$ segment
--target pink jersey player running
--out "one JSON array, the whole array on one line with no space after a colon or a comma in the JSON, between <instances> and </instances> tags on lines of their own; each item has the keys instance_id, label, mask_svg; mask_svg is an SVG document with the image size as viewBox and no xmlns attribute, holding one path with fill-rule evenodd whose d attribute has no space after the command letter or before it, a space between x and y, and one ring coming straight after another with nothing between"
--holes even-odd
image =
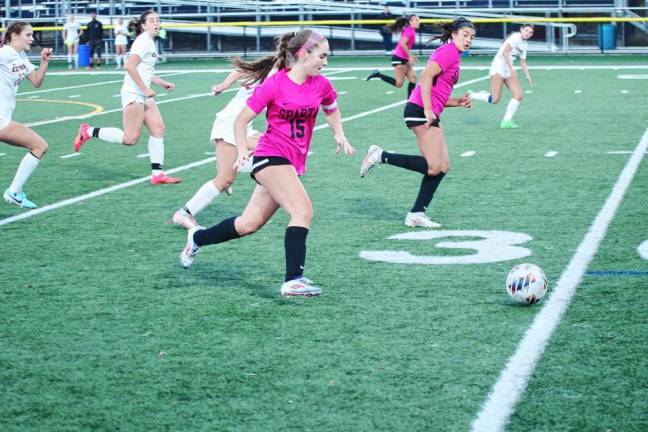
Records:
<instances>
[{"instance_id":1,"label":"pink jersey player running","mask_svg":"<svg viewBox=\"0 0 648 432\"><path fill-rule=\"evenodd\" d=\"M356 152L345 137L341 122L341 114L337 107L335 90L328 79L319 74L327 63L329 48L328 41L322 35L307 29L283 38L279 50L278 72L265 80L254 92L235 121L235 139L239 154L236 165L239 170L253 154L252 176L258 183L254 190L246 208L240 216L227 219L208 229L189 229L187 243L180 255L182 267L189 267L202 246L224 242L254 233L264 225L281 206L289 214L290 220L285 232L286 273L280 293L285 296L317 296L322 290L303 275L306 252L306 239L313 214L312 203L299 177L306 171L306 160L318 111L322 107L334 136L338 152L342 149L347 155ZM266 108L268 127L260 138L254 153L247 149L246 134L247 124Z\"/></svg>"},{"instance_id":2,"label":"pink jersey player running","mask_svg":"<svg viewBox=\"0 0 648 432\"><path fill-rule=\"evenodd\" d=\"M360 169L360 176L364 177L370 169L381 163L392 165L421 173L423 177L415 203L405 218L405 226L433 228L442 226L430 220L425 213L442 179L449 170L450 166L447 145L443 129L440 123L440 117L445 107L453 107L462 106L470 109L472 103L468 93L456 99L450 96L460 76L460 54L469 49L475 36L475 30L472 22L464 18L459 18L452 22L442 25L442 34L438 37L443 45L434 51L429 58L426 67L422 73L420 82L412 93L404 111L404 119L406 124L415 134L421 156L400 154L387 152L378 146L371 145Z\"/></svg>"},{"instance_id":3,"label":"pink jersey player running","mask_svg":"<svg viewBox=\"0 0 648 432\"><path fill-rule=\"evenodd\" d=\"M406 76L408 80L408 99L416 85L416 74L414 70L414 66L417 62L417 58L412 53L416 38L416 31L420 26L420 18L416 15L409 15L411 16L397 18L394 23L390 26L392 33L401 33L399 41L393 54L391 63L394 68L394 77L383 74L377 69L372 72L366 79L368 81L374 78L379 78L385 82L398 88L402 87Z\"/></svg>"}]
</instances>

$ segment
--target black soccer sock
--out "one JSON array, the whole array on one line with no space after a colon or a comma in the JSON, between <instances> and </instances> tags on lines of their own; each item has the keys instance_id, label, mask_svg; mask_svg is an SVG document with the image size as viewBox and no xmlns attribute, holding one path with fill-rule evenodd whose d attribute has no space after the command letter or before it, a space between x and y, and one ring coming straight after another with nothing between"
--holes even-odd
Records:
<instances>
[{"instance_id":1,"label":"black soccer sock","mask_svg":"<svg viewBox=\"0 0 648 432\"><path fill-rule=\"evenodd\" d=\"M196 245L201 246L220 243L241 237L235 228L235 222L236 216L222 221L218 224L207 229L197 231L194 235L194 241Z\"/></svg>"},{"instance_id":2,"label":"black soccer sock","mask_svg":"<svg viewBox=\"0 0 648 432\"><path fill-rule=\"evenodd\" d=\"M379 75L380 79L389 84L393 86L396 86L396 82L395 78L380 73Z\"/></svg>"},{"instance_id":3,"label":"black soccer sock","mask_svg":"<svg viewBox=\"0 0 648 432\"><path fill-rule=\"evenodd\" d=\"M423 156L399 154L383 151L380 162L396 166L409 170L415 171L427 176L428 166L427 162Z\"/></svg>"},{"instance_id":4,"label":"black soccer sock","mask_svg":"<svg viewBox=\"0 0 648 432\"><path fill-rule=\"evenodd\" d=\"M412 92L415 88L416 87L416 83L409 82L408 87L408 100Z\"/></svg>"},{"instance_id":5,"label":"black soccer sock","mask_svg":"<svg viewBox=\"0 0 648 432\"><path fill-rule=\"evenodd\" d=\"M158 163L151 163L151 169L154 170L162 170L162 164Z\"/></svg>"},{"instance_id":6,"label":"black soccer sock","mask_svg":"<svg viewBox=\"0 0 648 432\"><path fill-rule=\"evenodd\" d=\"M296 279L303 275L306 253L306 238L309 231L306 227L290 226L286 228L284 244L285 244L286 270L285 282Z\"/></svg>"},{"instance_id":7,"label":"black soccer sock","mask_svg":"<svg viewBox=\"0 0 648 432\"><path fill-rule=\"evenodd\" d=\"M427 208L433 198L435 192L446 173L442 172L437 175L433 176L424 176L422 180L416 200L413 207L412 206L411 212L424 212Z\"/></svg>"}]
</instances>

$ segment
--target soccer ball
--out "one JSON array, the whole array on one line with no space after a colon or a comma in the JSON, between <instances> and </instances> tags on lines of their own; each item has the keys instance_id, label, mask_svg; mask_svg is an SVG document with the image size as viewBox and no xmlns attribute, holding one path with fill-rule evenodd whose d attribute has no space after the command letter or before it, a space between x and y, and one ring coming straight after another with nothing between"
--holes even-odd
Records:
<instances>
[{"instance_id":1,"label":"soccer ball","mask_svg":"<svg viewBox=\"0 0 648 432\"><path fill-rule=\"evenodd\" d=\"M548 285L547 279L542 269L533 264L524 263L516 266L510 271L506 280L506 289L508 294L516 303L527 304L534 304L544 297L547 291Z\"/></svg>"}]
</instances>

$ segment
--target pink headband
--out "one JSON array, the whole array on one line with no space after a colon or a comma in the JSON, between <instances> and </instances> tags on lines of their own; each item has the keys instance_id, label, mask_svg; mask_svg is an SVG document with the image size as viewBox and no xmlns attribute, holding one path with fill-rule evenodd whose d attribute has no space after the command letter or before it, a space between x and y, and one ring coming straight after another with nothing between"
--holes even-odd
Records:
<instances>
[{"instance_id":1,"label":"pink headband","mask_svg":"<svg viewBox=\"0 0 648 432\"><path fill-rule=\"evenodd\" d=\"M313 47L313 46L319 44L323 39L324 41L325 37L318 33L314 31L312 31L309 37L305 43L304 43L297 52L298 55L301 51L306 51Z\"/></svg>"}]
</instances>

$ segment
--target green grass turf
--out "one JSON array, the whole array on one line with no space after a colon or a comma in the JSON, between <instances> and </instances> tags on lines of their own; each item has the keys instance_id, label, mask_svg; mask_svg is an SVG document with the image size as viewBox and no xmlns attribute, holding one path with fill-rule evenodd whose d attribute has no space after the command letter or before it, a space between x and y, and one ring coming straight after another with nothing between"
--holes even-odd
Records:
<instances>
[{"instance_id":1,"label":"green grass turf","mask_svg":"<svg viewBox=\"0 0 648 432\"><path fill-rule=\"evenodd\" d=\"M433 218L453 230L505 230L532 235L530 258L486 264L433 266L369 262L358 257L362 250L402 249L419 255L452 255L471 252L434 248L435 242L396 242L386 237L408 231L401 222L415 196L420 176L382 165L363 180L357 174L361 158L371 143L400 152L416 152L413 136L402 124L401 106L345 123L345 132L360 154L353 157L335 157L329 130L315 131L305 184L316 210L308 245L307 275L323 286L322 298L291 301L282 299L278 292L283 272L283 232L288 219L281 211L255 236L204 249L191 270L182 270L176 261L186 233L170 224L170 216L215 172L212 163L179 174L183 184L159 187L142 184L0 227L3 249L0 313L0 422L3 430L380 430L466 430L539 308L513 306L504 292L504 278L513 265L526 260L540 265L555 284L611 190L629 155L608 155L608 150L633 150L647 126L646 82L617 80L618 71L533 71L535 85L515 117L522 129L504 132L497 127L509 95L496 107L475 102L473 110L449 109L442 115L453 166L429 210ZM510 422L509 430L644 430L646 425L645 277L586 276ZM134 149L93 141L83 147L81 156L66 160L79 119L34 127L51 144L49 153L27 185L30 196L42 206L150 174L147 160L135 156L146 151L146 133ZM205 158L213 114L226 103L231 94L160 104L167 127L166 166L174 167ZM590 270L647 270L635 249L644 239L646 167L643 163ZM401 100L405 90L359 79L333 81L345 117ZM42 93L40 98L95 103L107 110L119 108L119 83ZM197 218L205 225L242 211L254 184L247 176L238 178L231 197L221 196ZM53 103L19 102L15 120L32 122L85 112L85 108ZM226 74L185 74L167 78L179 86L166 99L205 93ZM24 150L1 146L0 184L9 184ZM113 80L115 76L49 76L44 89ZM88 119L95 126L119 126L120 111ZM369 67L376 63L343 59L333 59L330 66ZM23 212L3 204L0 219ZM482 77L484 71L464 71L462 81ZM351 71L336 76L362 78L365 73ZM552 159L542 156L551 149L560 153ZM466 88L486 89L487 80ZM459 157L468 150L477 151L474 157Z\"/></svg>"}]
</instances>

